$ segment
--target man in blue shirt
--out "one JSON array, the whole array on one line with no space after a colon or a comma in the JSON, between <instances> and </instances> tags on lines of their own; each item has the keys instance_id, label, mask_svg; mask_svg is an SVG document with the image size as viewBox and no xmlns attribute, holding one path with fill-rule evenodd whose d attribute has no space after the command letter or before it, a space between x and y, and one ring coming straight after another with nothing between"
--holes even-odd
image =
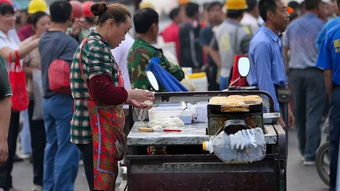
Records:
<instances>
[{"instance_id":1,"label":"man in blue shirt","mask_svg":"<svg viewBox=\"0 0 340 191\"><path fill-rule=\"evenodd\" d=\"M303 165L314 165L316 152L321 142L321 131L322 117L326 98L326 94L323 81L323 74L321 70L315 66L318 52L315 42L317 36L325 23L317 16L321 13L323 6L321 0L305 0L305 14L288 25L286 32L284 43L284 49L286 54L290 49L289 74L289 82L292 92L293 109L295 117L295 125L297 132L300 153L304 158Z\"/></svg>"},{"instance_id":2,"label":"man in blue shirt","mask_svg":"<svg viewBox=\"0 0 340 191\"><path fill-rule=\"evenodd\" d=\"M337 5L337 17L334 18L328 21L323 27L317 38L316 44L317 42L317 47L320 48L322 44L322 43L324 40L327 32L335 26L339 24L340 24L340 0L338 0L336 1Z\"/></svg>"},{"instance_id":3,"label":"man in blue shirt","mask_svg":"<svg viewBox=\"0 0 340 191\"><path fill-rule=\"evenodd\" d=\"M74 191L74 182L76 178L78 169L78 164L80 156L80 152L76 146L70 142L70 122L72 118L73 100L71 95L57 93L52 91L49 86L49 82L48 69L52 61L56 59L61 59L68 62L72 61L73 56L78 46L78 44L76 40L70 36L66 35L65 31L71 25L71 18L72 8L70 2L59 0L53 2L50 6L50 12L52 24L48 31L41 36L39 43L39 50L41 57L42 81L43 91L44 95L43 104L44 121L46 134L46 143L44 156L43 189L45 191L59 191L63 190Z\"/></svg>"},{"instance_id":4,"label":"man in blue shirt","mask_svg":"<svg viewBox=\"0 0 340 191\"><path fill-rule=\"evenodd\" d=\"M283 88L287 86L287 79L284 62L282 54L282 43L279 34L283 32L288 24L289 20L289 14L287 11L287 6L280 0L260 0L259 5L260 14L265 22L264 26L260 28L254 36L250 43L249 52L249 56L251 64L251 68L249 76L247 78L249 85L256 86L261 90L269 92L274 101L274 109L282 114L286 114L286 116L282 116L279 121L280 124L285 127L285 123L283 119L287 118L287 111L284 111L283 104L279 104L276 92L276 88L282 87Z\"/></svg>"},{"instance_id":5,"label":"man in blue shirt","mask_svg":"<svg viewBox=\"0 0 340 191\"><path fill-rule=\"evenodd\" d=\"M317 61L317 67L324 69L324 78L326 90L330 100L331 104L329 116L330 134L330 150L331 154L330 169L330 191L335 191L338 156L339 145L340 131L340 25L337 25L330 30L326 35L325 39L322 44Z\"/></svg>"}]
</instances>

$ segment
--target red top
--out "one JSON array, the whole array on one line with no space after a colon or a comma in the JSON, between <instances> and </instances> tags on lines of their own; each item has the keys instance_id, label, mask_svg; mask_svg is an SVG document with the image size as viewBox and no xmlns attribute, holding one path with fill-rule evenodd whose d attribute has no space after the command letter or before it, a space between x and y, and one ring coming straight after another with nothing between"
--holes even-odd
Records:
<instances>
[{"instance_id":1,"label":"red top","mask_svg":"<svg viewBox=\"0 0 340 191\"><path fill-rule=\"evenodd\" d=\"M177 56L179 62L180 49L179 34L179 26L177 24L173 23L171 24L165 28L161 34L163 36L164 42L175 42L175 43L176 52Z\"/></svg>"},{"instance_id":2,"label":"red top","mask_svg":"<svg viewBox=\"0 0 340 191\"><path fill-rule=\"evenodd\" d=\"M97 75L93 77L89 80L89 88L92 93L93 93L93 97L98 103L106 105L118 105L123 103L127 100L128 94L124 87L116 87L113 82L110 76L108 75L102 74L104 75Z\"/></svg>"},{"instance_id":3,"label":"red top","mask_svg":"<svg viewBox=\"0 0 340 191\"><path fill-rule=\"evenodd\" d=\"M31 24L27 24L23 26L17 31L17 35L18 34L20 40L23 41L28 38L32 36L33 34L34 36L34 30L32 25Z\"/></svg>"}]
</instances>

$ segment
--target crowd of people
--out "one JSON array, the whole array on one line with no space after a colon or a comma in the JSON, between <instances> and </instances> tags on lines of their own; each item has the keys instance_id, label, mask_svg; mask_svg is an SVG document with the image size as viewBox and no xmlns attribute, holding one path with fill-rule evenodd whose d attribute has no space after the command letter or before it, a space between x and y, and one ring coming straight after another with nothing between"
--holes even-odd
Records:
<instances>
[{"instance_id":1,"label":"crowd of people","mask_svg":"<svg viewBox=\"0 0 340 191\"><path fill-rule=\"evenodd\" d=\"M31 137L34 191L73 190L80 158L82 157L87 181L90 190L114 190L118 171L118 162L124 155L124 105L132 105L137 108L148 109L156 91L167 91L165 87L155 90L147 79L146 71L150 60L157 58L161 67L179 81L186 77L181 67L190 67L193 72L205 72L208 80L208 90L218 91L228 88L231 80L235 59L240 55L247 55L250 61L251 67L246 84L268 92L274 99L274 111L281 113L280 124L286 128L293 126L297 129L299 148L304 165L314 165L317 151L321 141L321 127L325 116L329 116L330 128L331 161L330 166L330 190L335 191L340 131L340 87L340 0L306 0L301 3L292 1L287 5L281 0L227 0L224 5L219 1L204 3L202 13L199 5L188 0L179 1L179 6L170 11L171 24L163 29L159 27L159 15L152 5L144 6L132 14L125 6L115 3L111 4L60 0L53 2L49 7L44 0L31 0L26 11L16 11L11 0L0 0L0 7L0 191L15 191L11 176L19 131L20 111L13 109L13 96L27 93L28 100L27 107ZM54 88L53 80L62 81L63 76L53 76L52 67L56 64L69 66L70 72L68 87L62 91ZM170 62L162 50L156 45L159 38L174 45L178 65ZM27 91L14 88L12 75L23 70L26 77ZM164 149L151 147L157 151Z\"/></svg>"}]
</instances>

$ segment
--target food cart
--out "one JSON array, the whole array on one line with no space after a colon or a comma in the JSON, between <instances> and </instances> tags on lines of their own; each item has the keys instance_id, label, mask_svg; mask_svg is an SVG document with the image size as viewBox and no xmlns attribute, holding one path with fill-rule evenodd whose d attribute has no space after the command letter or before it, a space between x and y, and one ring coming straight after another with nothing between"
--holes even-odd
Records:
<instances>
[{"instance_id":1,"label":"food cart","mask_svg":"<svg viewBox=\"0 0 340 191\"><path fill-rule=\"evenodd\" d=\"M266 145L266 154L263 160L254 162L241 164L232 162L228 163L223 162L213 154L202 150L202 143L209 140L212 135L207 134L209 123L194 123L189 125L185 125L181 132L143 132L139 131L139 127L145 126L145 122L136 121L133 125L127 137L127 143L128 151L126 159L127 171L127 190L132 191L141 191L145 190L150 191L174 191L207 190L216 191L220 190L237 191L241 190L264 191L281 191L286 190L286 135L284 129L278 124L264 124L263 129ZM268 112L273 110L272 100L267 92L259 91L243 91L210 92L161 93L156 93L154 103L155 105L167 103L168 104L184 101L188 103L196 103L200 101L208 101L212 96L245 95L253 94L260 95L263 99L263 109ZM149 145L156 146L164 146L169 148L170 152L166 154L159 154L149 155L146 151ZM137 116L131 115L130 120Z\"/></svg>"}]
</instances>

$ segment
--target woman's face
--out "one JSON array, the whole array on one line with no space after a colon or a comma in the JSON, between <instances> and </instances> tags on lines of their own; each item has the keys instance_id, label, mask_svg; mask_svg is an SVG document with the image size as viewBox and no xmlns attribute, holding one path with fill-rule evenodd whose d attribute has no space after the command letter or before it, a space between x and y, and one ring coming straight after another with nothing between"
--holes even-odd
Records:
<instances>
[{"instance_id":1,"label":"woman's face","mask_svg":"<svg viewBox=\"0 0 340 191\"><path fill-rule=\"evenodd\" d=\"M10 30L15 28L15 22L16 18L14 14L8 13L7 14L1 15L0 16L0 30L6 33Z\"/></svg>"},{"instance_id":2,"label":"woman's face","mask_svg":"<svg viewBox=\"0 0 340 191\"><path fill-rule=\"evenodd\" d=\"M47 31L50 26L51 22L50 17L47 15L43 16L37 21L37 22L35 26L36 34L40 36L42 34Z\"/></svg>"},{"instance_id":3,"label":"woman's face","mask_svg":"<svg viewBox=\"0 0 340 191\"><path fill-rule=\"evenodd\" d=\"M111 45L115 48L119 46L119 45L125 38L126 33L130 30L132 24L131 23L131 19L129 16L126 21L127 22L117 24L117 23L112 22L110 29L109 28L110 32L109 38L108 40Z\"/></svg>"}]
</instances>

